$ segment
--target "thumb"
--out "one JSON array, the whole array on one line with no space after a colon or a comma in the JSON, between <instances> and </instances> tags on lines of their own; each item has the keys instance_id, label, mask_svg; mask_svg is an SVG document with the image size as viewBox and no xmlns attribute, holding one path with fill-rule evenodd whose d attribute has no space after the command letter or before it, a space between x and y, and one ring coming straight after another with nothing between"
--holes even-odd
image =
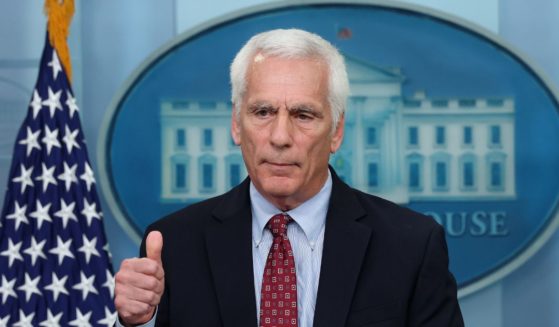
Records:
<instances>
[{"instance_id":1,"label":"thumb","mask_svg":"<svg viewBox=\"0 0 559 327\"><path fill-rule=\"evenodd\" d=\"M153 231L148 234L146 241L146 253L148 258L156 261L161 263L161 255L163 244L163 238L162 234L158 231Z\"/></svg>"}]
</instances>

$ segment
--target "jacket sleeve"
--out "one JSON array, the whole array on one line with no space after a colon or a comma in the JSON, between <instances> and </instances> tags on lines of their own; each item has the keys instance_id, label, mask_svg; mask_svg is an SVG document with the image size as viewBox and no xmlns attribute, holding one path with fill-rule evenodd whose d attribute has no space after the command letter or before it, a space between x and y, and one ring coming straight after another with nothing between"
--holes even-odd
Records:
<instances>
[{"instance_id":1,"label":"jacket sleeve","mask_svg":"<svg viewBox=\"0 0 559 327\"><path fill-rule=\"evenodd\" d=\"M463 319L457 297L457 286L456 281L448 267L449 263L448 252L444 230L440 225L437 224L431 231L427 243L410 305L410 313L408 326L435 327L445 326L452 327L460 327L464 326Z\"/></svg>"}]
</instances>

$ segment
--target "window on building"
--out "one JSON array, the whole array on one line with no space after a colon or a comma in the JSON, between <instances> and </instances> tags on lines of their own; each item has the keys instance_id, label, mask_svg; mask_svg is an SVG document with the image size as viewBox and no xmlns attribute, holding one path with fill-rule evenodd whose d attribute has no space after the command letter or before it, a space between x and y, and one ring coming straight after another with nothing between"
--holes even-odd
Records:
<instances>
[{"instance_id":1,"label":"window on building","mask_svg":"<svg viewBox=\"0 0 559 327\"><path fill-rule=\"evenodd\" d=\"M435 144L439 146L441 146L445 144L445 127L443 126L437 126L435 130Z\"/></svg>"},{"instance_id":2,"label":"window on building","mask_svg":"<svg viewBox=\"0 0 559 327\"><path fill-rule=\"evenodd\" d=\"M472 145L473 141L472 128L471 126L464 126L463 131L463 144L466 145Z\"/></svg>"},{"instance_id":3,"label":"window on building","mask_svg":"<svg viewBox=\"0 0 559 327\"><path fill-rule=\"evenodd\" d=\"M175 176L174 185L176 190L186 189L186 165L183 163L176 163L175 166Z\"/></svg>"},{"instance_id":4,"label":"window on building","mask_svg":"<svg viewBox=\"0 0 559 327\"><path fill-rule=\"evenodd\" d=\"M205 110L211 110L216 108L216 102L212 101L201 101L199 104L200 109Z\"/></svg>"},{"instance_id":5,"label":"window on building","mask_svg":"<svg viewBox=\"0 0 559 327\"><path fill-rule=\"evenodd\" d=\"M216 173L216 159L213 155L206 154L199 157L198 162L198 183L199 191L205 193L212 192L216 192L216 180L217 182Z\"/></svg>"},{"instance_id":6,"label":"window on building","mask_svg":"<svg viewBox=\"0 0 559 327\"><path fill-rule=\"evenodd\" d=\"M189 165L189 156L182 154L178 154L170 157L170 166L169 168L171 173L168 180L164 178L164 188L168 190L172 193L182 193L187 192L190 184L189 179L188 169Z\"/></svg>"},{"instance_id":7,"label":"window on building","mask_svg":"<svg viewBox=\"0 0 559 327\"><path fill-rule=\"evenodd\" d=\"M488 99L487 101L487 105L490 107L502 107L504 104L504 100L502 99Z\"/></svg>"},{"instance_id":8,"label":"window on building","mask_svg":"<svg viewBox=\"0 0 559 327\"><path fill-rule=\"evenodd\" d=\"M475 107L476 103L476 100L474 99L461 99L458 101L458 105L461 107L467 107L465 108Z\"/></svg>"},{"instance_id":9,"label":"window on building","mask_svg":"<svg viewBox=\"0 0 559 327\"><path fill-rule=\"evenodd\" d=\"M408 127L408 145L413 146L418 146L419 142L419 134L418 127L414 126L410 127Z\"/></svg>"},{"instance_id":10,"label":"window on building","mask_svg":"<svg viewBox=\"0 0 559 327\"><path fill-rule=\"evenodd\" d=\"M369 147L373 147L377 146L377 128L375 127L370 127L366 128L366 146Z\"/></svg>"},{"instance_id":11,"label":"window on building","mask_svg":"<svg viewBox=\"0 0 559 327\"><path fill-rule=\"evenodd\" d=\"M502 178L502 164L499 162L492 162L490 165L490 172L491 178L490 176L491 186L493 188L498 188L502 187L503 183Z\"/></svg>"},{"instance_id":12,"label":"window on building","mask_svg":"<svg viewBox=\"0 0 559 327\"><path fill-rule=\"evenodd\" d=\"M238 185L242 180L244 176L244 168L242 156L237 152L232 152L225 157L225 165L226 169L225 174L226 185L228 188L232 188Z\"/></svg>"},{"instance_id":13,"label":"window on building","mask_svg":"<svg viewBox=\"0 0 559 327\"><path fill-rule=\"evenodd\" d=\"M240 164L233 164L229 165L229 187L233 187L239 184L241 180L241 169Z\"/></svg>"},{"instance_id":14,"label":"window on building","mask_svg":"<svg viewBox=\"0 0 559 327\"><path fill-rule=\"evenodd\" d=\"M420 183L421 174L420 173L420 163L418 162L410 162L409 167L409 186L410 188L415 189L420 188L421 184Z\"/></svg>"},{"instance_id":15,"label":"window on building","mask_svg":"<svg viewBox=\"0 0 559 327\"><path fill-rule=\"evenodd\" d=\"M181 148L181 149L186 147L186 131L183 129L177 129L176 132L176 136L175 143L177 148Z\"/></svg>"},{"instance_id":16,"label":"window on building","mask_svg":"<svg viewBox=\"0 0 559 327\"><path fill-rule=\"evenodd\" d=\"M379 186L378 165L378 163L374 162L368 164L368 186L374 188Z\"/></svg>"},{"instance_id":17,"label":"window on building","mask_svg":"<svg viewBox=\"0 0 559 327\"><path fill-rule=\"evenodd\" d=\"M476 170L477 170L476 166L477 156L473 153L467 153L462 155L459 159L459 175L460 173L459 179L460 183L459 186L462 191L471 191L476 189Z\"/></svg>"},{"instance_id":18,"label":"window on building","mask_svg":"<svg viewBox=\"0 0 559 327\"><path fill-rule=\"evenodd\" d=\"M209 189L213 188L213 165L209 163L205 163L207 164L203 164L203 185L202 185L204 189Z\"/></svg>"},{"instance_id":19,"label":"window on building","mask_svg":"<svg viewBox=\"0 0 559 327\"><path fill-rule=\"evenodd\" d=\"M408 155L406 159L408 172L407 173L408 182L408 186L410 190L415 192L422 191L423 185L423 165L424 157L418 153L414 153Z\"/></svg>"},{"instance_id":20,"label":"window on building","mask_svg":"<svg viewBox=\"0 0 559 327\"><path fill-rule=\"evenodd\" d=\"M501 143L501 130L500 126L496 125L492 125L491 127L490 125L490 139L491 145L500 145Z\"/></svg>"},{"instance_id":21,"label":"window on building","mask_svg":"<svg viewBox=\"0 0 559 327\"><path fill-rule=\"evenodd\" d=\"M436 165L436 187L439 188L445 188L447 185L447 178L446 163L444 162L437 162Z\"/></svg>"},{"instance_id":22,"label":"window on building","mask_svg":"<svg viewBox=\"0 0 559 327\"><path fill-rule=\"evenodd\" d=\"M180 110L185 110L189 108L189 103L186 101L176 101L172 103L173 109Z\"/></svg>"},{"instance_id":23,"label":"window on building","mask_svg":"<svg viewBox=\"0 0 559 327\"><path fill-rule=\"evenodd\" d=\"M474 166L473 162L465 162L463 165L463 183L464 187L469 188L473 187L474 185Z\"/></svg>"},{"instance_id":24,"label":"window on building","mask_svg":"<svg viewBox=\"0 0 559 327\"><path fill-rule=\"evenodd\" d=\"M434 108L444 108L448 107L448 100L444 100L436 99L437 100L432 100L431 103Z\"/></svg>"},{"instance_id":25,"label":"window on building","mask_svg":"<svg viewBox=\"0 0 559 327\"><path fill-rule=\"evenodd\" d=\"M212 129L206 128L208 129L203 129L202 134L203 132L202 139L202 144L204 149L207 149L212 147L213 145L213 133Z\"/></svg>"},{"instance_id":26,"label":"window on building","mask_svg":"<svg viewBox=\"0 0 559 327\"><path fill-rule=\"evenodd\" d=\"M421 107L421 101L419 100L408 99L404 99L403 102L405 108L417 108Z\"/></svg>"},{"instance_id":27,"label":"window on building","mask_svg":"<svg viewBox=\"0 0 559 327\"><path fill-rule=\"evenodd\" d=\"M493 191L504 191L506 182L505 179L505 171L506 155L501 152L492 152L487 155L486 159L487 161L487 176L488 174L487 184L488 190Z\"/></svg>"}]
</instances>

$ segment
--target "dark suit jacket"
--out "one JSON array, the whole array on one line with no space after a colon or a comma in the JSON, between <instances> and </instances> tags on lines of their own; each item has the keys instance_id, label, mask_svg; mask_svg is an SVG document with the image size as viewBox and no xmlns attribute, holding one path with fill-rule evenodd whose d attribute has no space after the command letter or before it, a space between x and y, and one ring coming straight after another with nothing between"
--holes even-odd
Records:
<instances>
[{"instance_id":1,"label":"dark suit jacket","mask_svg":"<svg viewBox=\"0 0 559 327\"><path fill-rule=\"evenodd\" d=\"M461 313L457 300L456 282L448 269L448 255L443 229L430 218L396 205L388 201L353 189L345 184L332 171L333 185L326 222L322 261L313 327L370 326L431 326L436 327L463 326ZM165 273L165 291L158 309L157 326L204 326L257 327L257 318L253 274L251 212L249 192L249 179L225 194L188 207L152 224L145 233L155 229L162 232L164 241L162 257ZM145 237L140 254L145 255Z\"/></svg>"}]
</instances>

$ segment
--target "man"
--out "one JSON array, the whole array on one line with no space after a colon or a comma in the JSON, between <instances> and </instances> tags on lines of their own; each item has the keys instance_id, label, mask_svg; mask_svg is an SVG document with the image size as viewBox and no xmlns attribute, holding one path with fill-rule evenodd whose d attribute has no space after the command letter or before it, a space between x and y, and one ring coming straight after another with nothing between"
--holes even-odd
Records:
<instances>
[{"instance_id":1,"label":"man","mask_svg":"<svg viewBox=\"0 0 559 327\"><path fill-rule=\"evenodd\" d=\"M343 59L334 47L318 36L304 31L291 29L271 31L254 36L238 53L231 66L233 114L232 119L232 137L241 148L249 178L228 193L188 207L151 225L141 246L142 258L125 260L116 276L115 303L123 325L224 326L333 326L464 326L456 295L456 283L448 269L448 258L443 229L431 219L374 196L357 191L344 184L328 166L329 156L340 147L344 132L344 111L349 88Z\"/></svg>"}]
</instances>

